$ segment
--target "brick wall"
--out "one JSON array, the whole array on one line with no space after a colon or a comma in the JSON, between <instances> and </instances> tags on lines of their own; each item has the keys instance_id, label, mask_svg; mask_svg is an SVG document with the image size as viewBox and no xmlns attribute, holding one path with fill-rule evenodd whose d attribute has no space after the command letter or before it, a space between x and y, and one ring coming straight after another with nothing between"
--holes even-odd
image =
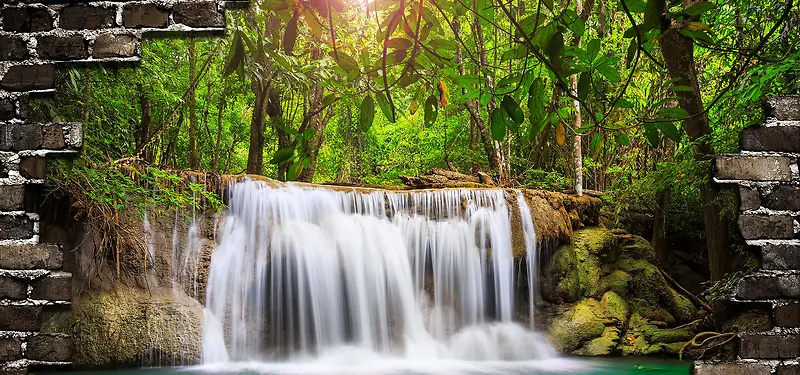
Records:
<instances>
[{"instance_id":1,"label":"brick wall","mask_svg":"<svg viewBox=\"0 0 800 375\"><path fill-rule=\"evenodd\" d=\"M43 182L47 158L69 157L78 153L82 146L82 125L73 123L40 124L27 122L28 102L33 96L50 95L55 91L58 68L75 64L135 62L141 58L141 38L150 34L162 36L184 36L190 33L205 35L222 35L225 25L224 9L247 7L248 1L191 0L97 1L55 0L2 0L0 7L0 374L25 374L29 367L68 366L70 359L70 339L62 335L39 334L40 327L50 311L69 307L71 296L71 275L62 268L63 253L58 244L40 244L38 216L29 208L40 192L35 188Z\"/></svg>"},{"instance_id":2,"label":"brick wall","mask_svg":"<svg viewBox=\"0 0 800 375\"><path fill-rule=\"evenodd\" d=\"M721 183L738 184L742 206L738 224L748 244L760 247L762 255L762 270L743 279L737 287L734 300L742 302L764 302L772 304L771 331L740 335L738 360L730 363L699 362L695 364L695 373L703 375L769 375L796 375L800 374L800 275L800 176L797 168L800 156L800 95L767 99L766 104L768 119L763 125L746 129L741 133L741 154L718 156L715 163L715 179Z\"/></svg>"}]
</instances>

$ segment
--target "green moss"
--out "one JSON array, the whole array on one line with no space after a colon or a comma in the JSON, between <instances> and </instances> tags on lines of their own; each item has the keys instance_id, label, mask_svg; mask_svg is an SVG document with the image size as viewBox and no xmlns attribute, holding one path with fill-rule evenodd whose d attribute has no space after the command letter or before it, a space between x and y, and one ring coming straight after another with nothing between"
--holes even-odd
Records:
<instances>
[{"instance_id":1,"label":"green moss","mask_svg":"<svg viewBox=\"0 0 800 375\"><path fill-rule=\"evenodd\" d=\"M600 297L601 293L600 288L600 280L603 273L601 268L602 264L597 256L613 248L617 237L609 230L602 228L587 228L575 232L573 239L573 247L576 259L576 269L581 289L585 290L584 295L590 297Z\"/></svg>"},{"instance_id":2,"label":"green moss","mask_svg":"<svg viewBox=\"0 0 800 375\"><path fill-rule=\"evenodd\" d=\"M630 274L621 270L613 270L600 281L600 291L603 292L612 291L618 295L623 296L629 295L631 278Z\"/></svg>"},{"instance_id":3,"label":"green moss","mask_svg":"<svg viewBox=\"0 0 800 375\"><path fill-rule=\"evenodd\" d=\"M551 274L557 283L555 291L557 297L566 302L577 302L585 292L580 281L579 271L577 265L576 253L571 246L563 246L558 249L551 262L552 266Z\"/></svg>"},{"instance_id":4,"label":"green moss","mask_svg":"<svg viewBox=\"0 0 800 375\"><path fill-rule=\"evenodd\" d=\"M621 257L623 258L636 259L650 261L655 260L655 253L649 242L644 238L637 236L625 236L625 239L621 247Z\"/></svg>"},{"instance_id":5,"label":"green moss","mask_svg":"<svg viewBox=\"0 0 800 375\"><path fill-rule=\"evenodd\" d=\"M607 316L622 324L627 322L629 311L627 304L621 297L612 291L609 291L602 296L601 303Z\"/></svg>"},{"instance_id":6,"label":"green moss","mask_svg":"<svg viewBox=\"0 0 800 375\"><path fill-rule=\"evenodd\" d=\"M676 292L675 290L669 288L665 297L667 300L665 302L677 322L684 323L694 320L698 314L697 310L692 302L686 297Z\"/></svg>"},{"instance_id":7,"label":"green moss","mask_svg":"<svg viewBox=\"0 0 800 375\"><path fill-rule=\"evenodd\" d=\"M685 327L681 328L677 328L657 329L650 332L650 342L654 343L673 343L677 342L684 343L690 340L695 335L690 327Z\"/></svg>"},{"instance_id":8,"label":"green moss","mask_svg":"<svg viewBox=\"0 0 800 375\"><path fill-rule=\"evenodd\" d=\"M549 333L550 341L557 350L566 351L573 351L585 343L602 335L606 327L606 323L612 322L605 316L602 305L597 301L593 299L587 299L582 301L567 312L556 318L550 328Z\"/></svg>"},{"instance_id":9,"label":"green moss","mask_svg":"<svg viewBox=\"0 0 800 375\"><path fill-rule=\"evenodd\" d=\"M608 356L616 353L620 339L619 330L615 327L606 327L601 336L588 342L581 348L573 352L573 354L583 356Z\"/></svg>"}]
</instances>

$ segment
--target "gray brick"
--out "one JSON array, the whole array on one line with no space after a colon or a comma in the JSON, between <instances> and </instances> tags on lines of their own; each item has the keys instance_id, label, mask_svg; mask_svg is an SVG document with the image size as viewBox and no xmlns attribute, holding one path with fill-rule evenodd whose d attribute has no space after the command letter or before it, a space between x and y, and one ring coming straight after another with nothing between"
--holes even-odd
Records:
<instances>
[{"instance_id":1,"label":"gray brick","mask_svg":"<svg viewBox=\"0 0 800 375\"><path fill-rule=\"evenodd\" d=\"M791 162L789 158L778 156L718 156L715 160L715 177L721 179L749 180L760 181L790 181L792 177L790 166Z\"/></svg>"},{"instance_id":2,"label":"gray brick","mask_svg":"<svg viewBox=\"0 0 800 375\"><path fill-rule=\"evenodd\" d=\"M29 55L27 48L27 43L20 37L12 35L4 35L0 37L0 60L25 60Z\"/></svg>"},{"instance_id":3,"label":"gray brick","mask_svg":"<svg viewBox=\"0 0 800 375\"><path fill-rule=\"evenodd\" d=\"M42 308L39 306L0 306L0 330L17 331L38 331L41 327L41 316Z\"/></svg>"},{"instance_id":4,"label":"gray brick","mask_svg":"<svg viewBox=\"0 0 800 375\"><path fill-rule=\"evenodd\" d=\"M31 284L32 287L31 298L35 299L57 301L69 301L71 298L71 276L60 276L48 275L41 278L34 280Z\"/></svg>"},{"instance_id":5,"label":"gray brick","mask_svg":"<svg viewBox=\"0 0 800 375\"><path fill-rule=\"evenodd\" d=\"M800 364L793 363L782 363L777 366L776 369L775 375L800 375Z\"/></svg>"},{"instance_id":6,"label":"gray brick","mask_svg":"<svg viewBox=\"0 0 800 375\"><path fill-rule=\"evenodd\" d=\"M759 192L757 188L752 188L745 186L739 186L740 196L740 210L753 210L757 209L761 207L761 197Z\"/></svg>"},{"instance_id":7,"label":"gray brick","mask_svg":"<svg viewBox=\"0 0 800 375\"><path fill-rule=\"evenodd\" d=\"M27 293L28 285L26 281L27 280L4 276L0 276L0 299L6 298L19 300L27 298Z\"/></svg>"},{"instance_id":8,"label":"gray brick","mask_svg":"<svg viewBox=\"0 0 800 375\"><path fill-rule=\"evenodd\" d=\"M29 359L33 360L59 362L69 361L71 356L70 339L63 337L41 334L41 335L30 337L28 340L25 356Z\"/></svg>"},{"instance_id":9,"label":"gray brick","mask_svg":"<svg viewBox=\"0 0 800 375\"><path fill-rule=\"evenodd\" d=\"M742 133L740 142L742 150L755 151L800 152L800 127L796 126L773 126L769 127L753 127L745 129Z\"/></svg>"},{"instance_id":10,"label":"gray brick","mask_svg":"<svg viewBox=\"0 0 800 375\"><path fill-rule=\"evenodd\" d=\"M94 29L107 28L113 26L115 22L116 9L111 7L79 5L72 5L64 8L60 13L59 26L64 29Z\"/></svg>"},{"instance_id":11,"label":"gray brick","mask_svg":"<svg viewBox=\"0 0 800 375\"><path fill-rule=\"evenodd\" d=\"M796 335L788 335L784 336L778 335L742 335L741 340L739 354L741 358L748 359L787 359L800 357L800 336Z\"/></svg>"},{"instance_id":12,"label":"gray brick","mask_svg":"<svg viewBox=\"0 0 800 375\"><path fill-rule=\"evenodd\" d=\"M737 287L737 298L744 300L787 299L785 298L795 299L800 298L800 274L784 274L780 275L756 275L748 276L742 279Z\"/></svg>"},{"instance_id":13,"label":"gray brick","mask_svg":"<svg viewBox=\"0 0 800 375\"><path fill-rule=\"evenodd\" d=\"M64 130L62 125L56 124L46 124L41 127L42 138L41 147L45 149L62 149L66 146L64 136Z\"/></svg>"},{"instance_id":14,"label":"gray brick","mask_svg":"<svg viewBox=\"0 0 800 375\"><path fill-rule=\"evenodd\" d=\"M19 164L19 171L21 176L25 178L40 179L44 178L46 173L46 160L44 157L36 156L22 157Z\"/></svg>"},{"instance_id":15,"label":"gray brick","mask_svg":"<svg viewBox=\"0 0 800 375\"><path fill-rule=\"evenodd\" d=\"M770 244L762 246L762 268L769 270L787 270L800 269L800 245L780 244L781 245Z\"/></svg>"},{"instance_id":16,"label":"gray brick","mask_svg":"<svg viewBox=\"0 0 800 375\"><path fill-rule=\"evenodd\" d=\"M0 185L0 211L21 211L24 209L25 187L22 185Z\"/></svg>"},{"instance_id":17,"label":"gray brick","mask_svg":"<svg viewBox=\"0 0 800 375\"><path fill-rule=\"evenodd\" d=\"M30 32L47 31L53 29L53 19L48 10L44 8L24 7L7 7L2 10L3 25L3 29L7 31L18 32Z\"/></svg>"},{"instance_id":18,"label":"gray brick","mask_svg":"<svg viewBox=\"0 0 800 375\"><path fill-rule=\"evenodd\" d=\"M140 28L144 27L153 28L159 28L168 26L169 11L162 7L152 4L126 4L123 9L123 26L130 28Z\"/></svg>"},{"instance_id":19,"label":"gray brick","mask_svg":"<svg viewBox=\"0 0 800 375\"><path fill-rule=\"evenodd\" d=\"M765 197L764 202L765 207L778 210L800 210L800 186L784 185L779 185L774 187L770 193Z\"/></svg>"},{"instance_id":20,"label":"gray brick","mask_svg":"<svg viewBox=\"0 0 800 375\"><path fill-rule=\"evenodd\" d=\"M56 73L54 65L19 65L17 66L12 66L6 73L0 82L0 88L12 91L46 90L55 88L55 81Z\"/></svg>"},{"instance_id":21,"label":"gray brick","mask_svg":"<svg viewBox=\"0 0 800 375\"><path fill-rule=\"evenodd\" d=\"M738 221L742 236L746 239L793 239L794 233L793 220L791 216L783 215L741 215Z\"/></svg>"},{"instance_id":22,"label":"gray brick","mask_svg":"<svg viewBox=\"0 0 800 375\"><path fill-rule=\"evenodd\" d=\"M88 42L80 35L65 36L47 35L38 38L38 43L37 50L40 57L45 59L60 60L67 60L84 59L88 58Z\"/></svg>"},{"instance_id":23,"label":"gray brick","mask_svg":"<svg viewBox=\"0 0 800 375\"><path fill-rule=\"evenodd\" d=\"M61 250L56 244L24 244L22 245L6 245L0 246L0 268L7 269L21 270L32 269L44 269L53 270L62 268L63 255Z\"/></svg>"},{"instance_id":24,"label":"gray brick","mask_svg":"<svg viewBox=\"0 0 800 375\"><path fill-rule=\"evenodd\" d=\"M795 95L793 96L785 96L768 98L765 102L765 108L768 116L773 117L779 120L800 120L800 96Z\"/></svg>"},{"instance_id":25,"label":"gray brick","mask_svg":"<svg viewBox=\"0 0 800 375\"><path fill-rule=\"evenodd\" d=\"M776 307L774 311L775 323L778 327L796 328L800 327L800 303L792 303Z\"/></svg>"},{"instance_id":26,"label":"gray brick","mask_svg":"<svg viewBox=\"0 0 800 375\"><path fill-rule=\"evenodd\" d=\"M192 27L202 28L211 27L224 27L225 23L224 15L217 11L216 1L188 1L180 3L174 5L173 10L173 18L176 23L183 24Z\"/></svg>"},{"instance_id":27,"label":"gray brick","mask_svg":"<svg viewBox=\"0 0 800 375\"><path fill-rule=\"evenodd\" d=\"M695 363L693 375L771 375L771 368L767 364L757 363Z\"/></svg>"},{"instance_id":28,"label":"gray brick","mask_svg":"<svg viewBox=\"0 0 800 375\"><path fill-rule=\"evenodd\" d=\"M14 100L9 98L0 98L0 120L6 120L11 119L17 117L16 109L16 105ZM0 60L2 60L2 56L0 56ZM0 130L0 134L4 132ZM0 125L1 126L5 125Z\"/></svg>"},{"instance_id":29,"label":"gray brick","mask_svg":"<svg viewBox=\"0 0 800 375\"><path fill-rule=\"evenodd\" d=\"M94 40L92 55L95 58L114 58L131 57L136 56L139 44L139 40L134 35L105 33L99 36Z\"/></svg>"},{"instance_id":30,"label":"gray brick","mask_svg":"<svg viewBox=\"0 0 800 375\"><path fill-rule=\"evenodd\" d=\"M15 239L27 239L33 237L33 222L25 215L0 215L0 240Z\"/></svg>"},{"instance_id":31,"label":"gray brick","mask_svg":"<svg viewBox=\"0 0 800 375\"><path fill-rule=\"evenodd\" d=\"M13 361L18 360L22 358L21 344L21 340L17 338L0 338L0 362L5 361Z\"/></svg>"}]
</instances>

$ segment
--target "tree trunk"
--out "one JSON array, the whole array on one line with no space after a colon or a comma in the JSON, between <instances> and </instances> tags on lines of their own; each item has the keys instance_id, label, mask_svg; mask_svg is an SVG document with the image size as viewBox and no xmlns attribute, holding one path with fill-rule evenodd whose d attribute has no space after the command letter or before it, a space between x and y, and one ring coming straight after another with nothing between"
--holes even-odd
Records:
<instances>
[{"instance_id":1,"label":"tree trunk","mask_svg":"<svg viewBox=\"0 0 800 375\"><path fill-rule=\"evenodd\" d=\"M196 136L196 128L197 124L195 102L195 95L196 65L195 40L194 37L191 37L189 43L189 94L188 98L189 116L189 169L199 169L199 161L197 157Z\"/></svg>"},{"instance_id":2,"label":"tree trunk","mask_svg":"<svg viewBox=\"0 0 800 375\"><path fill-rule=\"evenodd\" d=\"M662 266L666 266L668 257L666 237L667 215L669 209L669 205L671 192L671 187L668 186L662 191L657 194L656 205L656 209L654 217L653 230L653 235L651 244L655 252L657 258L660 262Z\"/></svg>"},{"instance_id":3,"label":"tree trunk","mask_svg":"<svg viewBox=\"0 0 800 375\"><path fill-rule=\"evenodd\" d=\"M218 109L216 134L215 145L213 152L211 169L215 171L219 171L219 160L221 144L222 132L222 118L226 103L224 93L220 95L220 101Z\"/></svg>"},{"instance_id":4,"label":"tree trunk","mask_svg":"<svg viewBox=\"0 0 800 375\"><path fill-rule=\"evenodd\" d=\"M306 152L306 156L310 158L311 162L308 167L304 168L298 177L297 181L312 182L315 171L318 153L324 139L324 131L329 120L332 114L329 109L319 113L311 118L307 128L313 131L315 135L309 143ZM310 112L318 111L322 106L322 102L324 97L324 89L316 80L309 89L308 98L309 103L308 107ZM322 51L319 47L319 43L314 43L311 48L310 59L312 61L319 60L322 56Z\"/></svg>"},{"instance_id":5,"label":"tree trunk","mask_svg":"<svg viewBox=\"0 0 800 375\"><path fill-rule=\"evenodd\" d=\"M254 90L256 94L255 103L251 120L250 133L250 139L248 153L247 166L246 170L248 174L262 175L263 171L263 157L264 135L264 125L266 105L266 99L269 89L263 89Z\"/></svg>"},{"instance_id":6,"label":"tree trunk","mask_svg":"<svg viewBox=\"0 0 800 375\"><path fill-rule=\"evenodd\" d=\"M659 41L661 51L671 79L677 79L676 84L690 87L692 91L682 91L676 92L681 107L688 112L691 117L683 121L684 128L691 141L695 143L695 159L700 163L708 163L715 153L708 137L711 133L708 116L704 109L697 76L693 54L694 41L680 35L676 30L667 30ZM705 229L707 236L707 241L711 280L719 282L729 270L730 261L728 230L728 223L720 216L721 208L717 199L720 193L719 186L713 182L710 174L711 168L706 168L709 172L701 191Z\"/></svg>"},{"instance_id":7,"label":"tree trunk","mask_svg":"<svg viewBox=\"0 0 800 375\"><path fill-rule=\"evenodd\" d=\"M575 192L577 196L583 196L583 175L582 171L583 167L582 160L582 147L581 136L578 132L582 125L580 102L577 100L573 100L573 105L575 109L575 121L574 126L575 132L573 146L574 174L575 175L574 184ZM572 91L577 97L578 87L578 73L571 76ZM576 7L576 13L585 20L584 15L582 0L577 0ZM577 49L580 49L580 36L576 36L574 40L574 44Z\"/></svg>"}]
</instances>

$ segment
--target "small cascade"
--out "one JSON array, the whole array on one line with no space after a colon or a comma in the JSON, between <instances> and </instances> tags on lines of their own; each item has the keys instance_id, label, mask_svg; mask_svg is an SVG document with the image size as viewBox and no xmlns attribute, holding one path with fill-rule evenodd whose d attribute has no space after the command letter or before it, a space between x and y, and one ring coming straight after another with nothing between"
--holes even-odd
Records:
<instances>
[{"instance_id":1,"label":"small cascade","mask_svg":"<svg viewBox=\"0 0 800 375\"><path fill-rule=\"evenodd\" d=\"M345 191L289 185L274 188L257 181L244 181L231 186L228 212L219 225L219 245L212 257L207 288L203 359L206 364L233 361L303 361L340 356L335 353L367 353L373 357L422 360L523 361L555 357L555 352L541 335L517 323L514 249L512 245L511 214L504 190L373 191L369 192ZM527 205L519 192L516 197L523 221L531 315L536 295L536 235Z\"/></svg>"},{"instance_id":2,"label":"small cascade","mask_svg":"<svg viewBox=\"0 0 800 375\"><path fill-rule=\"evenodd\" d=\"M539 283L538 273L539 257L537 249L537 241L534 223L527 203L521 191L517 191L516 194L517 203L520 213L526 250L526 255L528 291L529 313L530 328L534 330L535 303L538 299Z\"/></svg>"}]
</instances>

